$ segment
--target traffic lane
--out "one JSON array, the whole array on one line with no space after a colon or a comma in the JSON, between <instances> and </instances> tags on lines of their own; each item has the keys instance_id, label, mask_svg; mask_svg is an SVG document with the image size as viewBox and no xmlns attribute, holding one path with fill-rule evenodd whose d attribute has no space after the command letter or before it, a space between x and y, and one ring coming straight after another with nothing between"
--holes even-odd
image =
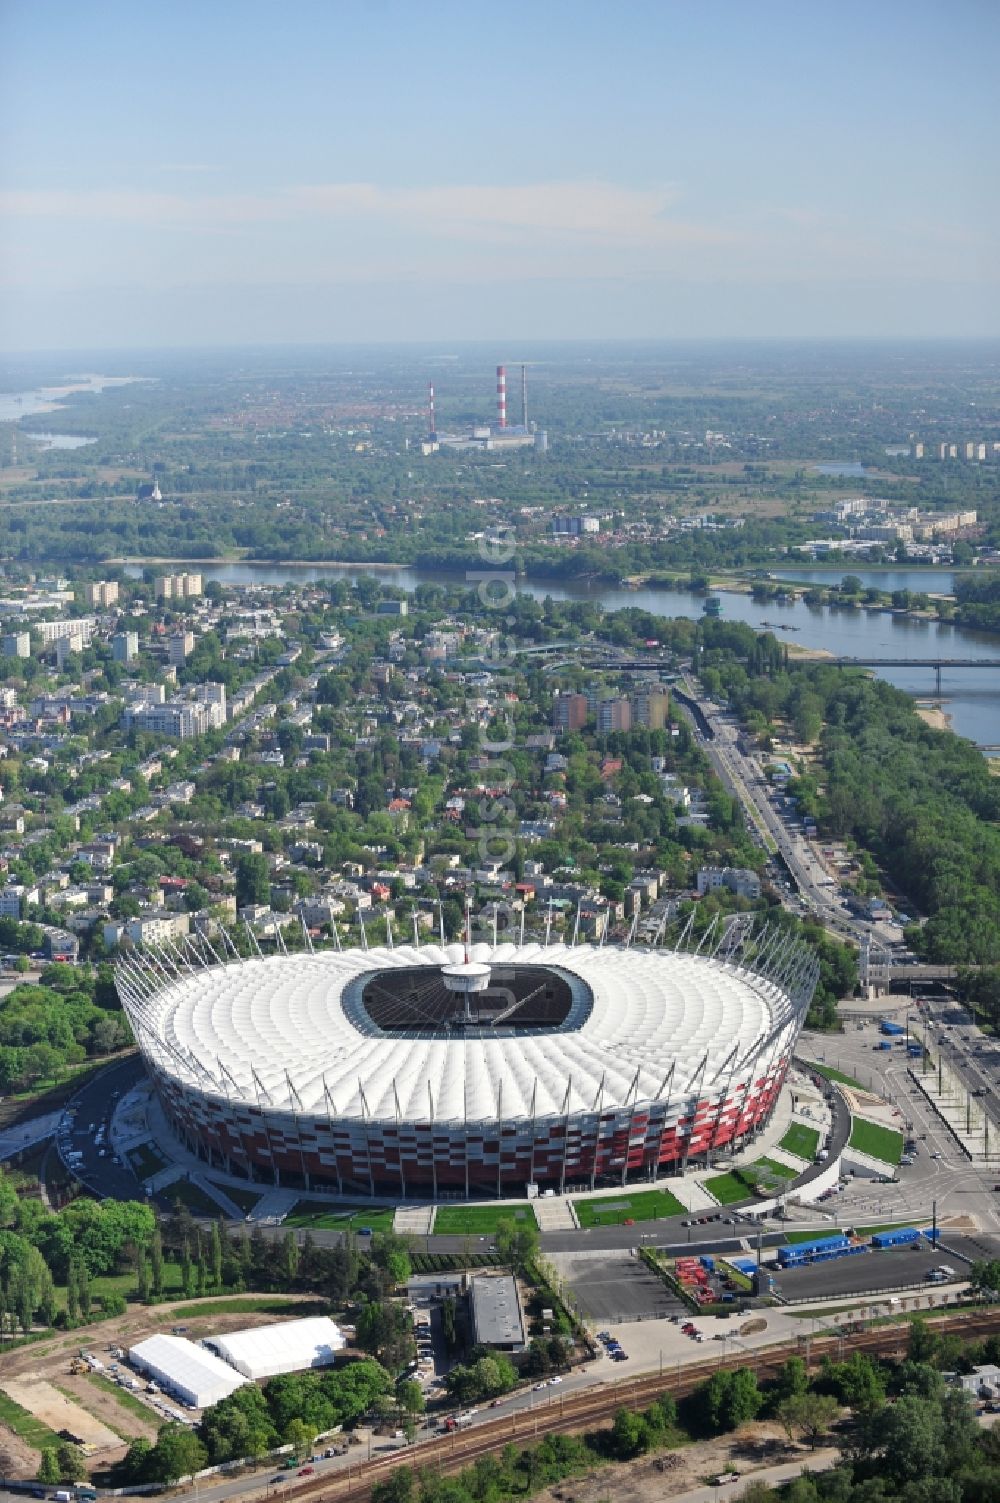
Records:
<instances>
[{"instance_id":1,"label":"traffic lane","mask_svg":"<svg viewBox=\"0 0 1000 1503\"><path fill-rule=\"evenodd\" d=\"M104 1070L84 1085L68 1105L76 1107L76 1115L69 1134L69 1146L83 1153L83 1163L70 1170L87 1188L106 1198L141 1200L144 1194L140 1180L127 1165L117 1166L109 1153L103 1159L94 1140L99 1125L108 1126L118 1100L143 1078L146 1070L140 1055L134 1055Z\"/></svg>"}]
</instances>

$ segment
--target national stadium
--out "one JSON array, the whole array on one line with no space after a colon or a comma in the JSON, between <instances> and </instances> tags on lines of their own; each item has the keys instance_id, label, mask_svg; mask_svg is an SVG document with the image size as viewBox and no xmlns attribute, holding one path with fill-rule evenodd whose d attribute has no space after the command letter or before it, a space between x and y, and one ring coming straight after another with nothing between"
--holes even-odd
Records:
<instances>
[{"instance_id":1,"label":"national stadium","mask_svg":"<svg viewBox=\"0 0 1000 1503\"><path fill-rule=\"evenodd\" d=\"M260 1182L352 1197L479 1199L646 1181L706 1164L716 1150L734 1149L762 1128L773 1108L819 975L815 956L780 928L751 929L743 918L728 921L714 946L703 937L697 950L552 944L411 945L241 957L194 940L124 953L116 966L118 989L167 1119L186 1147L218 1169Z\"/></svg>"}]
</instances>

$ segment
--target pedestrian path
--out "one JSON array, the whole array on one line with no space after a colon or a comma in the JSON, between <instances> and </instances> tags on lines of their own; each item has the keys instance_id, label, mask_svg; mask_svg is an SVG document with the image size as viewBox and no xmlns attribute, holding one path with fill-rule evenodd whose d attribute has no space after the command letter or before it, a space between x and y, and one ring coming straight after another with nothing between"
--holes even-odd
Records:
<instances>
[{"instance_id":1,"label":"pedestrian path","mask_svg":"<svg viewBox=\"0 0 1000 1503\"><path fill-rule=\"evenodd\" d=\"M194 1171L189 1176L190 1182L194 1184L206 1194L215 1202L226 1217L231 1220L241 1220L245 1213L232 1201L221 1187L214 1183L199 1171Z\"/></svg>"},{"instance_id":2,"label":"pedestrian path","mask_svg":"<svg viewBox=\"0 0 1000 1503\"><path fill-rule=\"evenodd\" d=\"M571 1199L568 1195L561 1197L540 1197L532 1203L539 1229L543 1233L569 1230L574 1231L579 1229L579 1222Z\"/></svg>"},{"instance_id":3,"label":"pedestrian path","mask_svg":"<svg viewBox=\"0 0 1000 1503\"><path fill-rule=\"evenodd\" d=\"M248 1214L246 1220L253 1222L265 1222L269 1224L280 1224L291 1211L302 1196L302 1191L276 1188L266 1191Z\"/></svg>"},{"instance_id":4,"label":"pedestrian path","mask_svg":"<svg viewBox=\"0 0 1000 1503\"><path fill-rule=\"evenodd\" d=\"M431 1234L435 1209L434 1203L424 1205L402 1205L396 1208L393 1223L393 1231L400 1235L427 1236Z\"/></svg>"}]
</instances>

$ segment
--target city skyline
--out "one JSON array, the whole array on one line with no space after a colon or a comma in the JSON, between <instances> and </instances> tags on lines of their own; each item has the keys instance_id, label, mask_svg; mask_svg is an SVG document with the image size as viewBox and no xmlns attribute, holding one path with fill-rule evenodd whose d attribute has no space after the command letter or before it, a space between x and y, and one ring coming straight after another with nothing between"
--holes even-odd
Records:
<instances>
[{"instance_id":1,"label":"city skyline","mask_svg":"<svg viewBox=\"0 0 1000 1503\"><path fill-rule=\"evenodd\" d=\"M0 176L5 248L0 259L0 348L13 349L449 339L821 336L967 336L999 334L997 208L983 178L998 120L989 62L999 29L996 9L980 0L805 12L784 2L751 9L722 0L707 13L639 2L613 19L596 3L509 11L499 29L488 9L438 0L423 11L391 3L355 11L343 6L185 3L145 12L108 0L82 12L60 0L38 7L5 0L0 125L10 146Z\"/></svg>"}]
</instances>

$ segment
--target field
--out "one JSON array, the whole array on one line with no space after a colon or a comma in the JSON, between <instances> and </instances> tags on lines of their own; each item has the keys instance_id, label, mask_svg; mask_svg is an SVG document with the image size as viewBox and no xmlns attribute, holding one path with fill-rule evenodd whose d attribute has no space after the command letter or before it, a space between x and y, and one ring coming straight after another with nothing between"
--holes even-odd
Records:
<instances>
[{"instance_id":1,"label":"field","mask_svg":"<svg viewBox=\"0 0 1000 1503\"><path fill-rule=\"evenodd\" d=\"M129 1151L128 1158L138 1177L142 1180L148 1179L165 1167L167 1161L149 1144L141 1144Z\"/></svg>"},{"instance_id":2,"label":"field","mask_svg":"<svg viewBox=\"0 0 1000 1503\"><path fill-rule=\"evenodd\" d=\"M780 1142L779 1147L787 1152L809 1161L814 1160L820 1139L819 1131L800 1123L793 1123Z\"/></svg>"},{"instance_id":3,"label":"field","mask_svg":"<svg viewBox=\"0 0 1000 1503\"><path fill-rule=\"evenodd\" d=\"M57 1447L60 1443L60 1438L49 1426L12 1399L5 1392L0 1392L0 1422L6 1425L31 1447L37 1450Z\"/></svg>"},{"instance_id":4,"label":"field","mask_svg":"<svg viewBox=\"0 0 1000 1503\"><path fill-rule=\"evenodd\" d=\"M178 1180L166 1186L159 1194L173 1207L176 1201L187 1207L195 1217L208 1217L214 1220L223 1214L220 1206L199 1186L184 1180Z\"/></svg>"},{"instance_id":5,"label":"field","mask_svg":"<svg viewBox=\"0 0 1000 1503\"><path fill-rule=\"evenodd\" d=\"M858 1080L832 1067L812 1062L807 1062L807 1068L824 1078L830 1081L842 1084L854 1089L861 1090L867 1089Z\"/></svg>"},{"instance_id":6,"label":"field","mask_svg":"<svg viewBox=\"0 0 1000 1503\"><path fill-rule=\"evenodd\" d=\"M620 1196L574 1200L573 1204L581 1228L611 1225L620 1225L631 1221L640 1222L685 1215L685 1207L669 1191L651 1190Z\"/></svg>"},{"instance_id":7,"label":"field","mask_svg":"<svg viewBox=\"0 0 1000 1503\"><path fill-rule=\"evenodd\" d=\"M284 1226L348 1230L358 1233L366 1229L376 1232L392 1231L395 1211L390 1208L361 1207L336 1207L304 1200L299 1202L294 1209L284 1220Z\"/></svg>"},{"instance_id":8,"label":"field","mask_svg":"<svg viewBox=\"0 0 1000 1503\"><path fill-rule=\"evenodd\" d=\"M330 1313L328 1302L297 1298L284 1300L267 1296L207 1299L173 1308L170 1312L171 1320L192 1320L200 1317L243 1316L251 1314L304 1317L309 1315Z\"/></svg>"},{"instance_id":9,"label":"field","mask_svg":"<svg viewBox=\"0 0 1000 1503\"><path fill-rule=\"evenodd\" d=\"M528 1204L500 1204L487 1206L472 1206L456 1205L439 1207L435 1215L433 1229L435 1235L495 1234L500 1221L526 1222L533 1226L537 1225L534 1212Z\"/></svg>"},{"instance_id":10,"label":"field","mask_svg":"<svg viewBox=\"0 0 1000 1503\"><path fill-rule=\"evenodd\" d=\"M730 1172L704 1180L703 1187L722 1205L729 1205L750 1199L752 1192L747 1183L735 1172Z\"/></svg>"},{"instance_id":11,"label":"field","mask_svg":"<svg viewBox=\"0 0 1000 1503\"><path fill-rule=\"evenodd\" d=\"M89 1372L85 1375L88 1381L111 1396L117 1403L133 1417L141 1420L148 1426L155 1426L158 1421L157 1414L133 1394L122 1388L100 1373Z\"/></svg>"},{"instance_id":12,"label":"field","mask_svg":"<svg viewBox=\"0 0 1000 1503\"><path fill-rule=\"evenodd\" d=\"M751 1182L759 1178L755 1171L761 1171L761 1178L776 1177L783 1180L796 1178L800 1171L779 1161L765 1156L742 1169L738 1172Z\"/></svg>"},{"instance_id":13,"label":"field","mask_svg":"<svg viewBox=\"0 0 1000 1503\"><path fill-rule=\"evenodd\" d=\"M904 1134L860 1118L853 1118L850 1146L882 1161L895 1166L899 1164L903 1149Z\"/></svg>"}]
</instances>

